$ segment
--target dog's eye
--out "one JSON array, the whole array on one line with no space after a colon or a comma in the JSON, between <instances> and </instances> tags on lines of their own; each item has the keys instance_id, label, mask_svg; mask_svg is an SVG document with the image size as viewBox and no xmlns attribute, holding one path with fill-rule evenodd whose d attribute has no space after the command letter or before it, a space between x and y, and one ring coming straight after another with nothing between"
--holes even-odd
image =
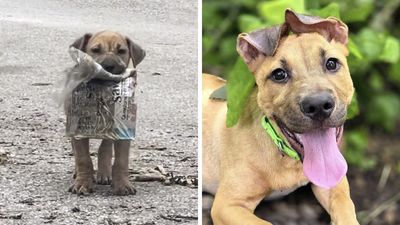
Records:
<instances>
[{"instance_id":1,"label":"dog's eye","mask_svg":"<svg viewBox=\"0 0 400 225\"><path fill-rule=\"evenodd\" d=\"M330 58L327 60L325 65L327 70L331 72L335 72L339 69L340 65L338 61L338 59L334 58Z\"/></svg>"},{"instance_id":2,"label":"dog's eye","mask_svg":"<svg viewBox=\"0 0 400 225\"><path fill-rule=\"evenodd\" d=\"M126 49L118 49L118 54L124 54L128 51Z\"/></svg>"},{"instance_id":3,"label":"dog's eye","mask_svg":"<svg viewBox=\"0 0 400 225\"><path fill-rule=\"evenodd\" d=\"M276 69L272 72L272 73L270 77L274 82L280 83L284 83L288 81L289 77L288 73L284 70L280 68Z\"/></svg>"},{"instance_id":4,"label":"dog's eye","mask_svg":"<svg viewBox=\"0 0 400 225\"><path fill-rule=\"evenodd\" d=\"M98 54L99 52L100 54L101 49L97 47L95 48L93 48L91 49L92 53Z\"/></svg>"}]
</instances>

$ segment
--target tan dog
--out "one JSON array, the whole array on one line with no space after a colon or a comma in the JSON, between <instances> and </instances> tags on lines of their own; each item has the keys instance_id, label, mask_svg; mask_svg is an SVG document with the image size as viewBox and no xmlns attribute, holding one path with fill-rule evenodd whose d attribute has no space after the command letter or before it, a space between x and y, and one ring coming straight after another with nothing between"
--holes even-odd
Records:
<instances>
[{"instance_id":1,"label":"tan dog","mask_svg":"<svg viewBox=\"0 0 400 225\"><path fill-rule=\"evenodd\" d=\"M354 90L346 60L348 53L346 46L348 31L347 26L335 18L324 19L297 14L287 9L285 16L286 21L283 25L239 35L237 48L239 53L255 77L256 85L237 125L228 129L225 124L227 108L226 102L209 99L210 93L225 84L225 80L209 75L203 75L203 190L215 196L211 214L214 224L237 225L263 225L272 224L256 217L253 213L257 205L265 198L286 194L311 181L314 194L330 215L334 225L353 225L358 224L346 177L347 165L338 148L342 133L342 127L346 117L346 109L352 98ZM295 160L281 152L260 123L265 116L275 126L277 131L303 159ZM289 30L295 34L289 36Z\"/></svg>"},{"instance_id":2,"label":"tan dog","mask_svg":"<svg viewBox=\"0 0 400 225\"><path fill-rule=\"evenodd\" d=\"M142 61L145 56L145 51L139 46L126 37L118 33L110 31L103 31L93 35L91 34L86 34L82 37L76 40L71 46L81 50L87 53L107 71L114 74L122 74L128 66L131 58L135 67ZM124 140L117 141L107 140L102 140L98 153L98 161L97 184L111 184L113 193L117 195L124 195L133 194L136 192L129 180L128 172L130 141ZM75 160L75 177L74 184L70 187L69 191L78 194L87 194L94 191L94 171L89 152L89 139L79 139L71 138L72 147L74 152ZM114 164L112 167L112 150L114 146L115 157Z\"/></svg>"}]
</instances>

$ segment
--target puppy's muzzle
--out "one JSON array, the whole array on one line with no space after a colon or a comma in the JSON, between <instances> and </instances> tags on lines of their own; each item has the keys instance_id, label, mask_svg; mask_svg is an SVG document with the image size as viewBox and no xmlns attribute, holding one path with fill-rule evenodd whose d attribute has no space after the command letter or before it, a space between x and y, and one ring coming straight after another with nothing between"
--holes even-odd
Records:
<instances>
[{"instance_id":1,"label":"puppy's muzzle","mask_svg":"<svg viewBox=\"0 0 400 225\"><path fill-rule=\"evenodd\" d=\"M315 94L307 96L300 102L300 108L303 114L311 119L321 121L330 117L333 111L335 106L335 102L333 97L332 96L329 92L323 92L321 93Z\"/></svg>"},{"instance_id":2,"label":"puppy's muzzle","mask_svg":"<svg viewBox=\"0 0 400 225\"><path fill-rule=\"evenodd\" d=\"M106 71L115 74L119 74L124 72L126 68L126 65L123 63L119 62L119 60L114 57L110 56L107 56L98 62Z\"/></svg>"}]
</instances>

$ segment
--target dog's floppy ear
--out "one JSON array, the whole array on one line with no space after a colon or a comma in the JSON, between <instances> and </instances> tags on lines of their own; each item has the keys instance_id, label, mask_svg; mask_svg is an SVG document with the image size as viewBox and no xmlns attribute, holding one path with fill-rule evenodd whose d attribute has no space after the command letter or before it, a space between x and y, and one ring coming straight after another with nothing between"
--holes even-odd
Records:
<instances>
[{"instance_id":1,"label":"dog's floppy ear","mask_svg":"<svg viewBox=\"0 0 400 225\"><path fill-rule=\"evenodd\" d=\"M316 32L323 36L329 41L334 40L343 44L346 45L348 41L348 27L342 22L334 17L330 17L326 19L321 18L316 16L312 16L300 14L298 14L288 8L285 13L285 21L291 31L296 34L301 33L305 33Z\"/></svg>"},{"instance_id":2,"label":"dog's floppy ear","mask_svg":"<svg viewBox=\"0 0 400 225\"><path fill-rule=\"evenodd\" d=\"M128 38L126 38L127 44L128 44L129 52L131 58L133 62L134 67L135 67L143 60L146 55L145 51L138 45L132 41Z\"/></svg>"},{"instance_id":3,"label":"dog's floppy ear","mask_svg":"<svg viewBox=\"0 0 400 225\"><path fill-rule=\"evenodd\" d=\"M85 34L81 37L74 41L70 46L71 47L75 47L75 48L80 50L86 52L86 47L89 40L92 36L92 34L91 33L87 33Z\"/></svg>"},{"instance_id":4,"label":"dog's floppy ear","mask_svg":"<svg viewBox=\"0 0 400 225\"><path fill-rule=\"evenodd\" d=\"M285 24L284 25L271 27L266 29L257 30L250 33L243 33L238 36L237 45L237 50L239 54L243 59L248 66L252 73L258 66L259 61L260 63L259 57L263 58L267 56L272 56L275 52L281 37L288 34L288 30Z\"/></svg>"}]
</instances>

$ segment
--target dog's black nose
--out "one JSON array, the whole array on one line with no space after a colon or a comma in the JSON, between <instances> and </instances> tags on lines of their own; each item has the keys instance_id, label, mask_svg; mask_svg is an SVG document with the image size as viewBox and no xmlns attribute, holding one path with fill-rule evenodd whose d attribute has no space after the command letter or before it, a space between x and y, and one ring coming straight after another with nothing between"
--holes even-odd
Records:
<instances>
[{"instance_id":1,"label":"dog's black nose","mask_svg":"<svg viewBox=\"0 0 400 225\"><path fill-rule=\"evenodd\" d=\"M112 73L115 67L114 65L106 65L102 67L108 72Z\"/></svg>"},{"instance_id":2,"label":"dog's black nose","mask_svg":"<svg viewBox=\"0 0 400 225\"><path fill-rule=\"evenodd\" d=\"M313 95L305 97L300 103L300 108L304 115L311 118L315 120L323 120L329 117L331 114L334 108L335 104L334 100L330 93L326 92L322 93L320 93Z\"/></svg>"}]
</instances>

